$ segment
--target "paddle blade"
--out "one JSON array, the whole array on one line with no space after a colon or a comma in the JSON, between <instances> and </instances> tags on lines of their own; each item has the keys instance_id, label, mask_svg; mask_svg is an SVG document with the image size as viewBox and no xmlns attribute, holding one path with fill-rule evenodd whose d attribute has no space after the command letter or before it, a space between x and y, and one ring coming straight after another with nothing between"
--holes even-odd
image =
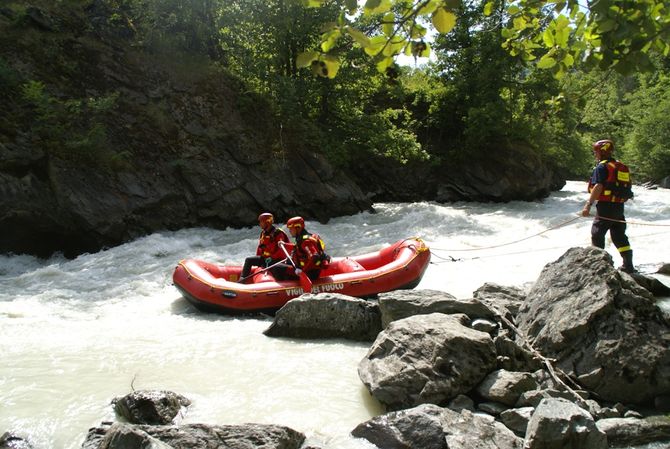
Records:
<instances>
[{"instance_id":1,"label":"paddle blade","mask_svg":"<svg viewBox=\"0 0 670 449\"><path fill-rule=\"evenodd\" d=\"M312 283L311 281L305 272L300 272L299 276L300 284L302 288L304 293L310 293L312 289Z\"/></svg>"}]
</instances>

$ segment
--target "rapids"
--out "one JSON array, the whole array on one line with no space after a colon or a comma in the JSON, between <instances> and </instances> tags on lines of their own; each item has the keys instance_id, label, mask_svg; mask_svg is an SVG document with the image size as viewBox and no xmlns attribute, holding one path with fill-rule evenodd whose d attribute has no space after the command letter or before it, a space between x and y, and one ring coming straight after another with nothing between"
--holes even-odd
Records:
<instances>
[{"instance_id":1,"label":"rapids","mask_svg":"<svg viewBox=\"0 0 670 449\"><path fill-rule=\"evenodd\" d=\"M115 419L110 400L136 389L170 389L194 401L182 423L232 424L250 422L284 424L308 435L308 443L328 449L362 449L375 447L348 434L359 423L384 411L359 381L356 367L370 345L343 341L305 341L267 338L261 333L272 321L267 317L240 318L198 313L171 286L171 272L179 259L190 257L236 265L255 251L258 228L216 230L199 228L157 233L114 248L68 260L58 255L46 260L23 255L0 255L0 433L11 430L30 441L36 449L79 449L89 427ZM576 216L586 198L583 183L568 182L564 189L539 202L483 203L376 203L375 212L337 218L326 224L307 221L307 229L321 234L331 255L351 255L367 252L405 237L420 236L432 247L432 262L418 288L443 290L459 297L469 297L484 281L525 287L534 281L545 264L559 258L569 247L590 245L590 219ZM662 262L670 262L670 190L635 188L636 198L627 204L628 231L638 271L653 273ZM618 267L620 260L613 246L607 247ZM656 276L670 286L670 276ZM670 299L660 303L670 313Z\"/></svg>"}]
</instances>

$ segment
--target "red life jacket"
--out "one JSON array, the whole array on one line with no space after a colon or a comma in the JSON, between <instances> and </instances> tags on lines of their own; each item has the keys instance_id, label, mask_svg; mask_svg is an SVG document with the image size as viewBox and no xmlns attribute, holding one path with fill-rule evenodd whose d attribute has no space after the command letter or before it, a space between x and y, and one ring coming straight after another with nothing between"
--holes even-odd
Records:
<instances>
[{"instance_id":1,"label":"red life jacket","mask_svg":"<svg viewBox=\"0 0 670 449\"><path fill-rule=\"evenodd\" d=\"M611 159L612 160L603 160L598 164L605 164L607 171L607 178L603 184L604 188L597 201L622 203L633 197L631 177L629 168L620 161ZM594 186L592 178L589 182L588 192L591 192Z\"/></svg>"},{"instance_id":2,"label":"red life jacket","mask_svg":"<svg viewBox=\"0 0 670 449\"><path fill-rule=\"evenodd\" d=\"M325 252L325 244L318 234L313 234L303 231L304 232L296 237L296 243L294 251L294 257L297 267L305 271L316 269L322 269L328 266L330 258Z\"/></svg>"},{"instance_id":3,"label":"red life jacket","mask_svg":"<svg viewBox=\"0 0 670 449\"><path fill-rule=\"evenodd\" d=\"M256 254L264 258L281 259L285 258L285 254L279 245L280 241L288 243L289 242L289 238L285 232L281 229L273 226L269 232L261 231Z\"/></svg>"}]
</instances>

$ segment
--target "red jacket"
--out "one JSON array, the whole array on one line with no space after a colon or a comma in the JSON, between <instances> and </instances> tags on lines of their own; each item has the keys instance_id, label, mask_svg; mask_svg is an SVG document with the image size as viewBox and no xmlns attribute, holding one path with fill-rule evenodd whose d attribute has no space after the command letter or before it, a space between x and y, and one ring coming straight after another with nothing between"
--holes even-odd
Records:
<instances>
[{"instance_id":1,"label":"red jacket","mask_svg":"<svg viewBox=\"0 0 670 449\"><path fill-rule=\"evenodd\" d=\"M324 252L324 246L323 242L318 235L309 233L304 230L296 238L296 242L293 254L293 260L297 268L307 272L312 270L324 268L327 261L327 257Z\"/></svg>"},{"instance_id":2,"label":"red jacket","mask_svg":"<svg viewBox=\"0 0 670 449\"><path fill-rule=\"evenodd\" d=\"M288 236L282 229L272 226L267 233L264 229L260 234L258 247L257 248L256 255L265 258L269 257L276 260L284 259L286 256L279 244L280 241L287 243L290 241Z\"/></svg>"}]
</instances>

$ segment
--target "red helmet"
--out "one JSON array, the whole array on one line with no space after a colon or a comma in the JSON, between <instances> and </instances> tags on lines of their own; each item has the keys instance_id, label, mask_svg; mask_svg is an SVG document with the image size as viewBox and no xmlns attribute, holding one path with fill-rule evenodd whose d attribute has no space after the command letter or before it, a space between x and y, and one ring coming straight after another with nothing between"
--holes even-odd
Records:
<instances>
[{"instance_id":1,"label":"red helmet","mask_svg":"<svg viewBox=\"0 0 670 449\"><path fill-rule=\"evenodd\" d=\"M592 144L593 150L596 151L600 151L600 152L609 154L610 153L614 150L614 145L613 141L608 139L603 139L605 140L600 140Z\"/></svg>"},{"instance_id":2,"label":"red helmet","mask_svg":"<svg viewBox=\"0 0 670 449\"><path fill-rule=\"evenodd\" d=\"M303 230L305 226L303 217L297 216L296 217L290 218L287 222L286 224L289 229L294 228L295 228L299 231Z\"/></svg>"},{"instance_id":3,"label":"red helmet","mask_svg":"<svg viewBox=\"0 0 670 449\"><path fill-rule=\"evenodd\" d=\"M274 223L274 218L272 214L270 213L262 213L258 218L259 225L263 228L265 228L265 226L270 225Z\"/></svg>"}]
</instances>

